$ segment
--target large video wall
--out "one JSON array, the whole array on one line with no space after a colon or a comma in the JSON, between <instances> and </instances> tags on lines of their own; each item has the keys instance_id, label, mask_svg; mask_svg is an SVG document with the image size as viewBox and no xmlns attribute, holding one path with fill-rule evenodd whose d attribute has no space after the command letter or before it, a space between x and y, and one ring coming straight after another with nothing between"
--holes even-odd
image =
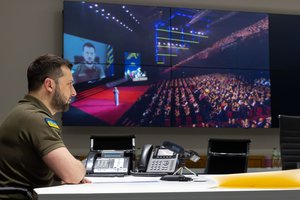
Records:
<instances>
[{"instance_id":1,"label":"large video wall","mask_svg":"<svg viewBox=\"0 0 300 200\"><path fill-rule=\"evenodd\" d=\"M71 104L69 111L63 114L63 124L70 126L113 126L136 127L202 127L225 128L268 128L272 126L270 65L269 38L269 14L263 13L214 10L200 9L144 6L64 1L64 34L63 56L74 64L73 73L76 89L78 93Z\"/></svg>"}]
</instances>

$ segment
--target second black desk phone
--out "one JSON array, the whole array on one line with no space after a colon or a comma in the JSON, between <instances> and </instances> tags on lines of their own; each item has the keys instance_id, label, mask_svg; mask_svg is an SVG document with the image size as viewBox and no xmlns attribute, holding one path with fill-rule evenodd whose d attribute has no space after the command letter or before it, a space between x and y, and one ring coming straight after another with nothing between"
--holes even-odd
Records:
<instances>
[{"instance_id":1,"label":"second black desk phone","mask_svg":"<svg viewBox=\"0 0 300 200\"><path fill-rule=\"evenodd\" d=\"M178 162L178 154L165 148L162 146L155 146L153 149L153 145L149 144L145 144L143 148L141 154L140 160L138 166L138 167L139 172L146 172L161 173L159 172L171 173L175 172Z\"/></svg>"}]
</instances>

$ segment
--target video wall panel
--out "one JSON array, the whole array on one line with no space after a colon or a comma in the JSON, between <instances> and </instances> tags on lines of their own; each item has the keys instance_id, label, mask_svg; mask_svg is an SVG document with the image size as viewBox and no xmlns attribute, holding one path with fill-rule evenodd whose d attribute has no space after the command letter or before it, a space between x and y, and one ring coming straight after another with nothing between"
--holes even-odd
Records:
<instances>
[{"instance_id":1,"label":"video wall panel","mask_svg":"<svg viewBox=\"0 0 300 200\"><path fill-rule=\"evenodd\" d=\"M263 128L271 127L271 89L269 55L269 21L268 14L262 13L167 7L144 6L64 1L64 57L74 63L73 73L76 89L78 94L71 104L69 112L63 114L63 125L83 126L166 127ZM115 86L119 91L117 98L113 92ZM115 98L119 99L119 105L115 105ZM251 126L243 127L248 121ZM257 126L259 119L263 125Z\"/></svg>"}]
</instances>

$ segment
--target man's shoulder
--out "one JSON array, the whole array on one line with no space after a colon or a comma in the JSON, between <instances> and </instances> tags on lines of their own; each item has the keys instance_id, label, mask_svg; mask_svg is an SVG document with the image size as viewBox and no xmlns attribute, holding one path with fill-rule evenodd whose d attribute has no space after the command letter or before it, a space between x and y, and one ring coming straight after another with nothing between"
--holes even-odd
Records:
<instances>
[{"instance_id":1,"label":"man's shoulder","mask_svg":"<svg viewBox=\"0 0 300 200\"><path fill-rule=\"evenodd\" d=\"M85 67L84 63L77 63L79 64L75 64L72 68L73 71L77 71L83 69L81 68Z\"/></svg>"},{"instance_id":2,"label":"man's shoulder","mask_svg":"<svg viewBox=\"0 0 300 200\"><path fill-rule=\"evenodd\" d=\"M23 104L18 104L11 112L11 118L15 118L16 120L20 122L25 123L28 125L32 125L35 127L43 125L46 125L45 119L52 119L53 121L52 116L51 116L44 110L32 104L26 103L21 103Z\"/></svg>"}]
</instances>

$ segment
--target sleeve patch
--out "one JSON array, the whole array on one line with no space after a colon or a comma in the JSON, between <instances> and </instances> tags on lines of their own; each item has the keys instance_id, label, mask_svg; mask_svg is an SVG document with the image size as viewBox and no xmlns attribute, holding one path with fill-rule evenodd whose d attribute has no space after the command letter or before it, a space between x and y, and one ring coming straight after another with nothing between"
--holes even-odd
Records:
<instances>
[{"instance_id":1,"label":"sleeve patch","mask_svg":"<svg viewBox=\"0 0 300 200\"><path fill-rule=\"evenodd\" d=\"M52 128L60 129L60 128L55 120L49 118L45 118L45 121L49 127L54 127Z\"/></svg>"}]
</instances>

